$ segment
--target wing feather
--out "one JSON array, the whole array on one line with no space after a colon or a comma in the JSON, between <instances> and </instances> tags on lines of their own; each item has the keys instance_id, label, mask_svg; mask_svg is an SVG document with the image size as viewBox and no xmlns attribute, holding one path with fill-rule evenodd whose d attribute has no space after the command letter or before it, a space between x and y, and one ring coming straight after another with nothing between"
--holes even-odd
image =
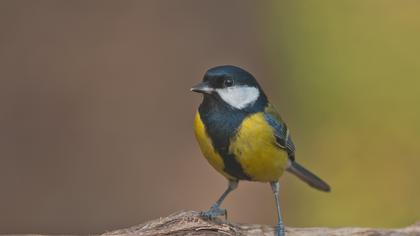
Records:
<instances>
[{"instance_id":1,"label":"wing feather","mask_svg":"<svg viewBox=\"0 0 420 236\"><path fill-rule=\"evenodd\" d=\"M291 138L289 130L286 125L283 121L278 113L275 109L270 103L265 110L265 118L269 124L273 127L274 131L274 134L276 138L276 142L277 146L287 151L288 155L291 160L294 160L295 147Z\"/></svg>"}]
</instances>

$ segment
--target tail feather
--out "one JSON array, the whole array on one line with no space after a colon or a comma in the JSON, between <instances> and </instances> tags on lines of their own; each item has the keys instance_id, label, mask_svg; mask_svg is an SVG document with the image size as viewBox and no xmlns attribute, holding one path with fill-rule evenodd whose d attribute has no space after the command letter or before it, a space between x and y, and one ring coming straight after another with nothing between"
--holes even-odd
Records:
<instances>
[{"instance_id":1,"label":"tail feather","mask_svg":"<svg viewBox=\"0 0 420 236\"><path fill-rule=\"evenodd\" d=\"M319 190L327 192L330 192L331 190L330 186L324 181L296 162L295 161L291 161L291 163L287 170L288 171L296 176L311 186Z\"/></svg>"}]
</instances>

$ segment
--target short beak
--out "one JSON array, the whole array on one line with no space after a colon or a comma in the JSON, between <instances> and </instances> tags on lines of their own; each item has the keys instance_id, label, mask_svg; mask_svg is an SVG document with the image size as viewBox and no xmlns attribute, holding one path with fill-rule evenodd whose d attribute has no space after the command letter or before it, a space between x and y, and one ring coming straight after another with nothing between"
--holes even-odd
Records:
<instances>
[{"instance_id":1,"label":"short beak","mask_svg":"<svg viewBox=\"0 0 420 236\"><path fill-rule=\"evenodd\" d=\"M210 87L208 82L202 82L192 87L190 90L194 92L201 93L210 94L214 91L213 88Z\"/></svg>"}]
</instances>

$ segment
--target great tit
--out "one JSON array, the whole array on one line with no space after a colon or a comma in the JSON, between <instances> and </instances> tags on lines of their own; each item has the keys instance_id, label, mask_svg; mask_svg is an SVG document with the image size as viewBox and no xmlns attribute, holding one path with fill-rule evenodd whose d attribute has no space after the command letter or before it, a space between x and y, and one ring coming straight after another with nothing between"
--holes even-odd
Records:
<instances>
[{"instance_id":1,"label":"great tit","mask_svg":"<svg viewBox=\"0 0 420 236\"><path fill-rule=\"evenodd\" d=\"M278 214L277 231L278 236L284 236L284 228L279 200L279 179L285 170L293 174L311 186L322 191L329 192L330 188L328 184L296 162L295 155L295 147L292 141L289 129L273 106L269 102L265 94L253 75L241 68L235 66L225 65L209 69L205 74L202 82L191 88L191 91L203 94L203 100L196 114L194 124L195 135L203 155L211 165L228 180L228 187L218 200L214 203L208 211L202 212L202 216L209 218L214 218L222 215L226 216L226 210L219 207L227 195L237 187L240 180L244 180L270 183L274 196Z\"/></svg>"}]
</instances>

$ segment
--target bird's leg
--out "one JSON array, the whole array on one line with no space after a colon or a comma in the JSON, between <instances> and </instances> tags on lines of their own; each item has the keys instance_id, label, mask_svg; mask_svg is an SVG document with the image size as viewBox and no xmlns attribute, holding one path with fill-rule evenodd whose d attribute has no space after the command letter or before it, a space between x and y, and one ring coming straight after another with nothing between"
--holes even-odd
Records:
<instances>
[{"instance_id":1,"label":"bird's leg","mask_svg":"<svg viewBox=\"0 0 420 236\"><path fill-rule=\"evenodd\" d=\"M229 180L228 187L225 191L220 197L211 207L208 211L204 212L201 212L201 216L211 219L213 219L219 216L224 215L226 220L227 220L227 213L226 209L224 209L220 208L220 204L221 205L223 201L230 192L237 188L238 184L238 180Z\"/></svg>"},{"instance_id":2,"label":"bird's leg","mask_svg":"<svg viewBox=\"0 0 420 236\"><path fill-rule=\"evenodd\" d=\"M270 183L275 200L276 206L277 208L278 220L276 228L276 235L279 236L283 236L285 235L285 231L284 226L282 219L282 215L281 210L279 198L279 190L280 186L278 181L276 181Z\"/></svg>"}]
</instances>

